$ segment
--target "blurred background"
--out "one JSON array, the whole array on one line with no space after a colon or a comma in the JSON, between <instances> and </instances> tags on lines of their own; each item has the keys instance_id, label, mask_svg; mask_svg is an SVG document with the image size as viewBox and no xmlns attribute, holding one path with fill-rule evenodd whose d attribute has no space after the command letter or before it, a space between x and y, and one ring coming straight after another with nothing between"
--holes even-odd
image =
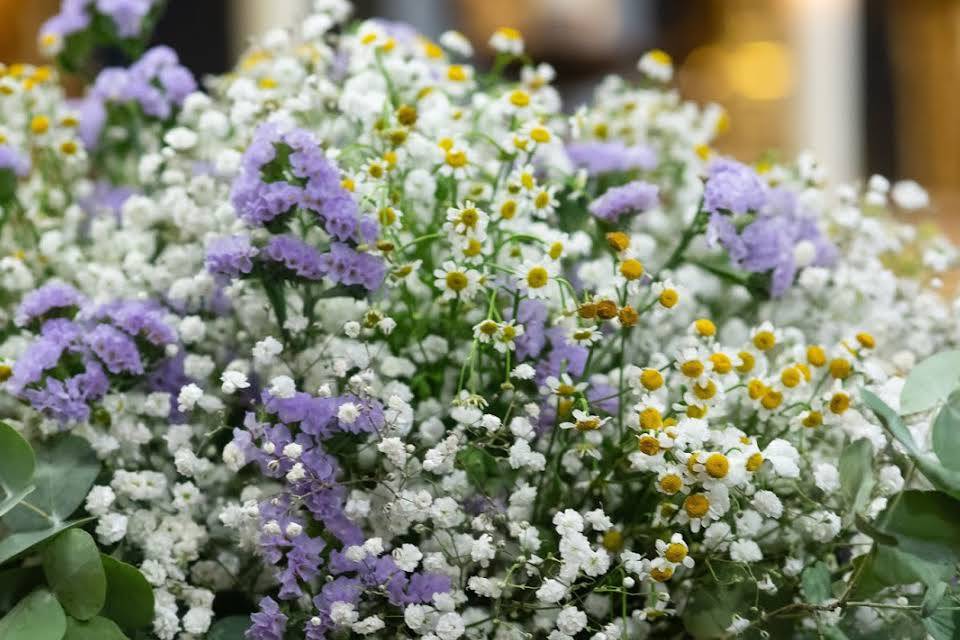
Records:
<instances>
[{"instance_id":1,"label":"blurred background","mask_svg":"<svg viewBox=\"0 0 960 640\"><path fill-rule=\"evenodd\" d=\"M356 3L358 17L378 16L410 22L430 36L453 27L468 35L484 56L486 39L499 26L513 26L524 32L530 54L555 66L569 110L588 98L590 86L607 73L635 74L635 62L643 51L657 46L674 58L680 91L689 99L721 102L730 114L732 126L720 141L720 149L749 161L773 149L785 156L810 148L837 179L881 173L892 178L914 178L930 190L936 209L943 213L960 210L960 87L953 75L960 67L960 0L361 0ZM272 26L293 24L309 10L310 0L171 0L155 40L175 46L184 62L199 75L223 72L252 35ZM57 10L57 0L0 0L0 61L37 60L35 34L43 19Z\"/></svg>"}]
</instances>

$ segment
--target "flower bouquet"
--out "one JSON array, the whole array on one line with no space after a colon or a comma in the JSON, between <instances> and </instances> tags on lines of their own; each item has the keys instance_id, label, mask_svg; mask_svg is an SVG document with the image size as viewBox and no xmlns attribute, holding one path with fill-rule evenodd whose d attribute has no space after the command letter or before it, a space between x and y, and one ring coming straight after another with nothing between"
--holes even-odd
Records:
<instances>
[{"instance_id":1,"label":"flower bouquet","mask_svg":"<svg viewBox=\"0 0 960 640\"><path fill-rule=\"evenodd\" d=\"M662 50L644 54L635 77L603 79L589 103L564 113L551 66L530 61L520 32L503 27L488 41L496 56L488 71L471 66L472 44L456 31L432 40L406 25L378 20L352 23L344 0L320 0L302 24L258 36L233 72L198 83L168 47L144 48L160 2L71 0L41 29L41 47L69 71L89 70L89 53L108 46L132 56L128 66L101 69L80 100L66 99L52 67L5 65L0 83L0 639L13 640L421 638L425 640L693 638L956 638L960 619L960 355L955 311L938 288L957 251L940 235L898 222L892 213L926 207L926 193L913 182L831 184L810 153L789 161L745 164L716 153L711 141L730 124L721 106L686 103L671 87L672 61Z\"/></svg>"}]
</instances>

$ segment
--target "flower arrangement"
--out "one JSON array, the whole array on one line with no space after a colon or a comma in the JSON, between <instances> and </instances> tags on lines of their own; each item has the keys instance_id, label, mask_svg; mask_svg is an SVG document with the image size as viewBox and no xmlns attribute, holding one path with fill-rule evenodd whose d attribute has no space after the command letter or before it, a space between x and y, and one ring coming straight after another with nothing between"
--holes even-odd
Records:
<instances>
[{"instance_id":1,"label":"flower arrangement","mask_svg":"<svg viewBox=\"0 0 960 640\"><path fill-rule=\"evenodd\" d=\"M960 615L960 357L955 310L936 289L957 253L944 238L898 222L890 213L926 207L926 194L915 182L832 185L811 155L750 165L717 154L711 141L730 124L722 108L685 103L671 87L672 62L661 50L642 57L637 78L606 78L589 104L564 114L551 66L530 61L520 32L500 28L488 43L497 53L489 72L471 66L472 44L456 31L431 40L405 25L376 20L353 24L344 0L320 0L302 25L261 35L231 73L198 84L169 48L143 49L158 2L70 1L41 31L41 45L69 69L84 68L93 48L116 45L138 57L126 67L103 69L79 103L65 98L50 67L7 65L0 76L0 412L0 636L5 640L99 638L333 639L360 636L454 640L461 638L805 638L956 637Z\"/></svg>"}]
</instances>

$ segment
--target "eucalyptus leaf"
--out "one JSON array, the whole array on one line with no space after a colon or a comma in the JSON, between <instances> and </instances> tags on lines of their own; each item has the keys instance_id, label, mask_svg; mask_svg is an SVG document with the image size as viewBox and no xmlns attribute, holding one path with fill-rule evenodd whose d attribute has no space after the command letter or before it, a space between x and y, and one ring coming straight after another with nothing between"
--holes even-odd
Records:
<instances>
[{"instance_id":1,"label":"eucalyptus leaf","mask_svg":"<svg viewBox=\"0 0 960 640\"><path fill-rule=\"evenodd\" d=\"M9 613L0 620L0 640L61 640L66 630L66 620L64 612L57 600L50 592L44 589L40 589L31 593L17 604Z\"/></svg>"},{"instance_id":2,"label":"eucalyptus leaf","mask_svg":"<svg viewBox=\"0 0 960 640\"><path fill-rule=\"evenodd\" d=\"M29 485L7 495L3 500L0 500L0 518L16 506L36 489L33 485Z\"/></svg>"},{"instance_id":3,"label":"eucalyptus leaf","mask_svg":"<svg viewBox=\"0 0 960 640\"><path fill-rule=\"evenodd\" d=\"M757 591L755 585L748 576L742 576L740 580L720 586L712 581L705 579L693 589L682 614L683 626L691 636L698 639L704 639L724 637L727 629L731 623L735 614L746 612L753 603Z\"/></svg>"},{"instance_id":4,"label":"eucalyptus leaf","mask_svg":"<svg viewBox=\"0 0 960 640\"><path fill-rule=\"evenodd\" d=\"M921 612L921 616L925 618L934 614L943 600L948 588L947 583L941 581L927 588L922 603Z\"/></svg>"},{"instance_id":5,"label":"eucalyptus leaf","mask_svg":"<svg viewBox=\"0 0 960 640\"><path fill-rule=\"evenodd\" d=\"M215 622L211 627L206 637L209 640L245 640L245 631L249 628L251 624L249 616L230 616Z\"/></svg>"},{"instance_id":6,"label":"eucalyptus leaf","mask_svg":"<svg viewBox=\"0 0 960 640\"><path fill-rule=\"evenodd\" d=\"M0 612L8 611L21 599L43 583L42 570L34 565L29 567L17 567L0 571Z\"/></svg>"},{"instance_id":7,"label":"eucalyptus leaf","mask_svg":"<svg viewBox=\"0 0 960 640\"><path fill-rule=\"evenodd\" d=\"M940 562L926 560L892 547L878 544L874 553L867 556L861 562L867 563L861 572L854 591L854 597L858 599L870 597L886 587L921 582L929 587L949 578L952 572L950 565Z\"/></svg>"},{"instance_id":8,"label":"eucalyptus leaf","mask_svg":"<svg viewBox=\"0 0 960 640\"><path fill-rule=\"evenodd\" d=\"M932 428L932 444L934 452L943 466L949 469L960 471L960 393L955 392L950 397L935 419Z\"/></svg>"},{"instance_id":9,"label":"eucalyptus leaf","mask_svg":"<svg viewBox=\"0 0 960 640\"><path fill-rule=\"evenodd\" d=\"M832 587L830 571L822 561L817 563L804 569L801 575L801 586L807 602L813 604L820 604L829 599L832 595Z\"/></svg>"},{"instance_id":10,"label":"eucalyptus leaf","mask_svg":"<svg viewBox=\"0 0 960 640\"><path fill-rule=\"evenodd\" d=\"M9 534L0 539L0 565L28 550L38 544L73 526L81 525L94 519L89 517L62 523L43 529Z\"/></svg>"},{"instance_id":11,"label":"eucalyptus leaf","mask_svg":"<svg viewBox=\"0 0 960 640\"><path fill-rule=\"evenodd\" d=\"M884 427L896 440L902 444L920 471L934 486L953 498L960 500L960 471L949 469L941 464L932 456L920 451L914 440L898 415L878 397L868 390L863 389L861 395L864 402L876 415Z\"/></svg>"},{"instance_id":12,"label":"eucalyptus leaf","mask_svg":"<svg viewBox=\"0 0 960 640\"><path fill-rule=\"evenodd\" d=\"M132 631L151 624L154 616L154 598L153 589L144 576L133 566L102 553L100 557L107 581L106 598L101 615L109 618L128 631Z\"/></svg>"},{"instance_id":13,"label":"eucalyptus leaf","mask_svg":"<svg viewBox=\"0 0 960 640\"><path fill-rule=\"evenodd\" d=\"M922 361L911 370L901 392L900 405L900 412L904 415L929 410L945 400L960 384L960 350L949 350L934 355Z\"/></svg>"},{"instance_id":14,"label":"eucalyptus leaf","mask_svg":"<svg viewBox=\"0 0 960 640\"><path fill-rule=\"evenodd\" d=\"M935 640L956 640L960 631L960 610L953 608L941 608L932 615L928 617L923 618L922 621L925 631Z\"/></svg>"},{"instance_id":15,"label":"eucalyptus leaf","mask_svg":"<svg viewBox=\"0 0 960 640\"><path fill-rule=\"evenodd\" d=\"M960 502L940 492L931 491L907 490L891 498L889 506L877 520L878 528L885 533L896 538L898 550L933 562L947 562L952 564L960 560Z\"/></svg>"},{"instance_id":16,"label":"eucalyptus leaf","mask_svg":"<svg viewBox=\"0 0 960 640\"><path fill-rule=\"evenodd\" d=\"M860 513L868 501L875 482L875 477L873 471L873 447L867 439L859 439L850 444L843 450L839 462L839 475L842 494L850 510L850 515Z\"/></svg>"},{"instance_id":17,"label":"eucalyptus leaf","mask_svg":"<svg viewBox=\"0 0 960 640\"><path fill-rule=\"evenodd\" d=\"M43 569L49 585L66 611L73 617L80 620L88 620L100 612L104 605L107 585L106 577L96 542L85 530L74 528L59 534L43 551Z\"/></svg>"},{"instance_id":18,"label":"eucalyptus leaf","mask_svg":"<svg viewBox=\"0 0 960 640\"><path fill-rule=\"evenodd\" d=\"M130 640L112 620L101 616L97 616L85 621L77 620L71 617L67 617L67 629L63 640Z\"/></svg>"},{"instance_id":19,"label":"eucalyptus leaf","mask_svg":"<svg viewBox=\"0 0 960 640\"><path fill-rule=\"evenodd\" d=\"M0 422L0 487L6 496L19 492L30 485L36 464L34 452L27 441L15 430L4 422Z\"/></svg>"},{"instance_id":20,"label":"eucalyptus leaf","mask_svg":"<svg viewBox=\"0 0 960 640\"><path fill-rule=\"evenodd\" d=\"M86 441L76 436L64 434L51 439L37 448L37 463L33 481L36 488L28 500L33 509L20 504L3 517L3 524L12 531L19 532L45 529L66 521L82 503L100 471L100 464L94 452Z\"/></svg>"}]
</instances>

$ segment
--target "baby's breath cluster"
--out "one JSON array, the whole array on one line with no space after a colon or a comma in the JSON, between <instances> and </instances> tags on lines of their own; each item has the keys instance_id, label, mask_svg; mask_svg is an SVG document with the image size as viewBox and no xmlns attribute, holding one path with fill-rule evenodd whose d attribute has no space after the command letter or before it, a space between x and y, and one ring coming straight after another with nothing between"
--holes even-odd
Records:
<instances>
[{"instance_id":1,"label":"baby's breath cluster","mask_svg":"<svg viewBox=\"0 0 960 640\"><path fill-rule=\"evenodd\" d=\"M250 640L368 636L432 640L544 638L891 637L933 615L956 614L955 558L933 560L924 548L895 547L897 514L923 484L912 457L930 451L931 405L911 413L900 426L917 448L906 447L878 406L898 412L903 381L916 362L958 341L955 311L937 289L956 252L944 238L895 221L890 211L925 207L927 195L914 182L831 185L812 155L745 164L715 152L713 141L732 124L721 106L686 103L671 86L672 62L663 50L644 54L634 77L604 79L589 102L563 111L552 67L530 61L521 32L504 26L485 43L495 54L490 70L470 63L475 44L456 31L432 39L403 24L377 20L353 23L345 0L320 0L301 25L257 36L233 72L198 85L169 49L153 48L126 67L105 68L79 104L65 99L52 68L11 65L0 69L0 370L3 416L36 443L68 431L86 441L103 468L80 509L102 550L137 567L154 590L153 624L140 637L189 640L241 626ZM46 27L41 43L59 54L113 3L68 3L62 15L87 17ZM132 38L156 9L146 2L110 32ZM931 562L948 596L929 605Z\"/></svg>"}]
</instances>

